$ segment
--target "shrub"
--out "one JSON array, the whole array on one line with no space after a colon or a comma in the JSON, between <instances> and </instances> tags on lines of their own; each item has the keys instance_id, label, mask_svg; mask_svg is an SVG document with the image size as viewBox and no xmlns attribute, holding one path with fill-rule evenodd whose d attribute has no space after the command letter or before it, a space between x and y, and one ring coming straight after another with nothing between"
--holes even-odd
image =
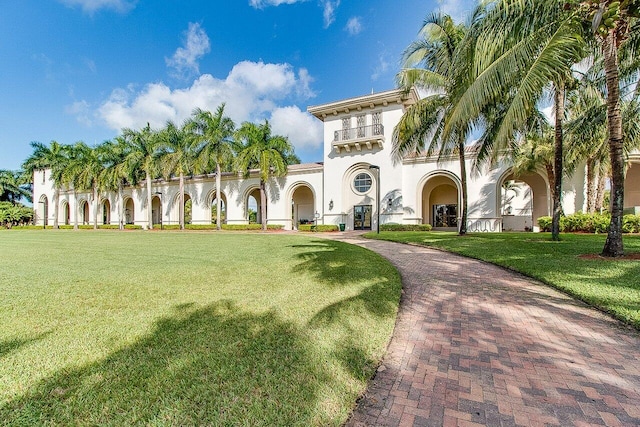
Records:
<instances>
[{"instance_id":1,"label":"shrub","mask_svg":"<svg viewBox=\"0 0 640 427\"><path fill-rule=\"evenodd\" d=\"M539 225L541 231L549 232L551 231L552 221L552 217L548 216L543 216L538 218L538 227Z\"/></svg>"},{"instance_id":2,"label":"shrub","mask_svg":"<svg viewBox=\"0 0 640 427\"><path fill-rule=\"evenodd\" d=\"M623 216L623 224L622 228L624 233L640 233L640 215L629 214Z\"/></svg>"},{"instance_id":3,"label":"shrub","mask_svg":"<svg viewBox=\"0 0 640 427\"><path fill-rule=\"evenodd\" d=\"M337 229L339 229L337 225L328 225L330 224L322 225L302 224L298 226L298 230L304 232L334 232L339 230Z\"/></svg>"},{"instance_id":4,"label":"shrub","mask_svg":"<svg viewBox=\"0 0 640 427\"><path fill-rule=\"evenodd\" d=\"M433 227L429 224L383 224L379 227L381 231L431 231Z\"/></svg>"},{"instance_id":5,"label":"shrub","mask_svg":"<svg viewBox=\"0 0 640 427\"><path fill-rule=\"evenodd\" d=\"M222 227L223 230L245 230L243 231L252 230L262 230L262 224L223 224ZM267 225L267 230L283 230L283 225Z\"/></svg>"}]
</instances>

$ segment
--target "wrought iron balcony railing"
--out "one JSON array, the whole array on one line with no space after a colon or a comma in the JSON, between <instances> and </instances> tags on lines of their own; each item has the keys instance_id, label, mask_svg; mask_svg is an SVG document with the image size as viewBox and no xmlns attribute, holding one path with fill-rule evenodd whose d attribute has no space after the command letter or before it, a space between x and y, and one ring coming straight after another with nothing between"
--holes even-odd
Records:
<instances>
[{"instance_id":1,"label":"wrought iron balcony railing","mask_svg":"<svg viewBox=\"0 0 640 427\"><path fill-rule=\"evenodd\" d=\"M381 124L377 124L373 125L367 126L362 126L354 128L340 130L334 132L334 142L339 142L352 140L366 138L370 138L384 135L384 126Z\"/></svg>"}]
</instances>

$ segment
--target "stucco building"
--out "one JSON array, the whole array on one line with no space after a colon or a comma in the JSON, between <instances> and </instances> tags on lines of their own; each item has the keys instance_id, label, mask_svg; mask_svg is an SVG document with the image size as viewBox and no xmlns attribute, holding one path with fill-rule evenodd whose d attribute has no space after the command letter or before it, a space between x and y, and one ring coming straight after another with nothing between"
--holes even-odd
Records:
<instances>
[{"instance_id":1,"label":"stucco building","mask_svg":"<svg viewBox=\"0 0 640 427\"><path fill-rule=\"evenodd\" d=\"M408 94L393 90L310 107L308 111L324 123L323 161L290 166L287 177L271 179L267 185L267 219L269 224L278 224L293 230L301 223L344 224L347 230L376 228L378 216L381 223L416 224L427 223L441 229L456 229L459 221L461 188L458 157L445 159L416 155L395 163L391 154L393 130L407 107L417 101L417 94L413 90ZM475 168L475 150L470 146L467 150L468 192L468 231L533 230L537 228L537 218L551 213L550 184L543 170L514 179L509 163L501 163L494 167ZM169 180L154 180L150 202L144 184L123 189L122 210L116 193L101 194L98 206L98 224L130 223L148 227L148 209L152 210L153 224L178 224L179 198L178 178ZM260 222L259 178L255 173L246 178L235 173L223 173L221 188L226 224L247 224L257 210L256 222ZM210 224L215 203L215 175L189 177L185 184L185 201L190 207L190 222L194 224ZM89 193L78 193L76 198L69 189L62 189L59 200L59 224L73 224L77 214L79 224L92 222L94 204ZM34 177L34 205L37 225L52 224L54 190L49 171L36 171ZM578 171L563 183L563 207L566 214L586 209L585 173ZM630 157L625 194L625 207L640 206L640 154Z\"/></svg>"}]
</instances>

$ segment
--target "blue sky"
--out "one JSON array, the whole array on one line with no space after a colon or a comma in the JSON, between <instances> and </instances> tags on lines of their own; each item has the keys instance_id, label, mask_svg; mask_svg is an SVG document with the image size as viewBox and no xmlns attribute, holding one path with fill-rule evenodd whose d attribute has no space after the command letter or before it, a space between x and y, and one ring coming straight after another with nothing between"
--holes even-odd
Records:
<instances>
[{"instance_id":1,"label":"blue sky","mask_svg":"<svg viewBox=\"0 0 640 427\"><path fill-rule=\"evenodd\" d=\"M475 0L189 0L21 0L4 3L0 23L0 169L17 169L31 152L30 141L70 143L81 140L94 145L118 135L123 127L139 128L150 122L153 127L161 127L168 119L180 123L197 107L213 110L225 101L227 114L237 122L269 119L275 132L289 137L302 161L322 161L322 123L306 113L306 107L393 88L401 52L414 38L425 16L439 9L463 20Z\"/></svg>"}]
</instances>

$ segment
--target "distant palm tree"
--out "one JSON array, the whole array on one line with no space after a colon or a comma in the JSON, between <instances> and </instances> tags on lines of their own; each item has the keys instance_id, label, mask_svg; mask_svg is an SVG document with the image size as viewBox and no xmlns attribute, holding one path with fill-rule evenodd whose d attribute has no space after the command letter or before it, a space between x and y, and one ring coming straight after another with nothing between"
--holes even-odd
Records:
<instances>
[{"instance_id":1,"label":"distant palm tree","mask_svg":"<svg viewBox=\"0 0 640 427\"><path fill-rule=\"evenodd\" d=\"M62 183L62 176L68 160L65 154L65 146L53 140L49 146L35 141L31 143L34 152L26 159L21 168L33 178L33 171L50 169L51 177L53 182L54 192L52 203L54 205L53 222L53 229L59 228L58 218L59 216L59 200Z\"/></svg>"},{"instance_id":2,"label":"distant palm tree","mask_svg":"<svg viewBox=\"0 0 640 427\"><path fill-rule=\"evenodd\" d=\"M285 176L287 172L288 160L290 160L294 150L287 138L279 135L271 136L271 126L267 120L263 125L245 122L235 134L236 141L239 145L239 151L237 157L237 168L248 176L250 169L258 169L260 180L261 215L263 231L267 229L266 190L265 185L270 176Z\"/></svg>"},{"instance_id":3,"label":"distant palm tree","mask_svg":"<svg viewBox=\"0 0 640 427\"><path fill-rule=\"evenodd\" d=\"M31 192L25 187L25 183L23 179L23 171L0 170L0 202L7 201L14 203L18 202L22 198L31 199Z\"/></svg>"},{"instance_id":4,"label":"distant palm tree","mask_svg":"<svg viewBox=\"0 0 640 427\"><path fill-rule=\"evenodd\" d=\"M123 187L130 177L130 173L127 169L126 159L130 151L130 147L122 136L118 136L112 141L108 141L103 144L103 155L104 167L103 172L100 177L100 187L106 191L113 191L117 192L117 206L119 229L124 229Z\"/></svg>"},{"instance_id":5,"label":"distant palm tree","mask_svg":"<svg viewBox=\"0 0 640 427\"><path fill-rule=\"evenodd\" d=\"M74 230L78 230L78 191L83 191L85 186L85 182L82 182L85 158L86 158L86 151L90 149L84 142L79 141L72 145L65 146L65 154L67 158L67 163L62 174L61 181L64 185L72 190L74 201L73 226Z\"/></svg>"},{"instance_id":6,"label":"distant palm tree","mask_svg":"<svg viewBox=\"0 0 640 427\"><path fill-rule=\"evenodd\" d=\"M171 122L168 122L165 128L158 133L159 141L159 150L158 155L159 167L166 180L176 173L179 177L179 226L182 231L185 227L184 175L188 174L192 174L194 169L195 157L194 146L193 141L185 131Z\"/></svg>"},{"instance_id":7,"label":"distant palm tree","mask_svg":"<svg viewBox=\"0 0 640 427\"><path fill-rule=\"evenodd\" d=\"M152 209L151 205L152 201L151 187L152 179L156 177L156 173L158 169L158 153L159 139L157 133L151 130L149 123L139 131L128 129L123 129L123 136L131 148L126 157L126 168L130 177L134 179L130 184L137 185L139 176L138 173L143 173L147 189L147 219L148 229L153 229Z\"/></svg>"},{"instance_id":8,"label":"distant palm tree","mask_svg":"<svg viewBox=\"0 0 640 427\"><path fill-rule=\"evenodd\" d=\"M235 127L234 121L224 115L225 104L221 104L214 113L200 109L194 110L191 118L184 127L194 140L195 148L197 155L195 166L198 173L206 173L215 167L216 179L216 226L219 231L222 225L221 214L221 177L222 169L233 165L234 157L232 137Z\"/></svg>"}]
</instances>

